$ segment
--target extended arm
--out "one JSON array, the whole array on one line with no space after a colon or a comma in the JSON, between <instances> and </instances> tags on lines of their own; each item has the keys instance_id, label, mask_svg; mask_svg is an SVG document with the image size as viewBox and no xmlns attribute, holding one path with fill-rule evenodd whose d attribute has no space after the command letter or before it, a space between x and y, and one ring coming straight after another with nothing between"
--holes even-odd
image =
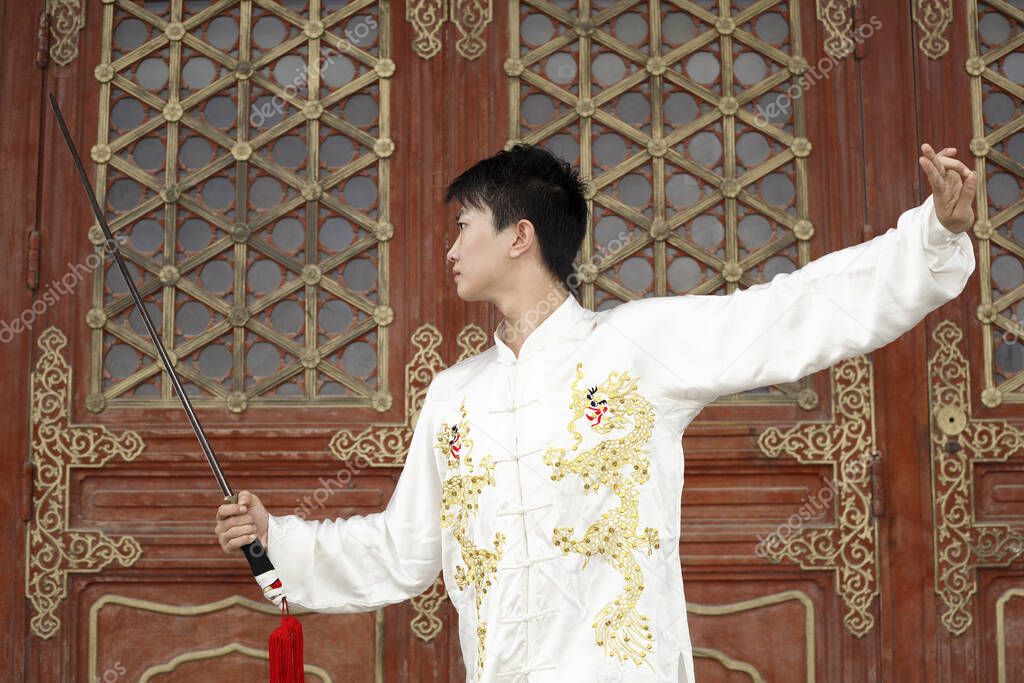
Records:
<instances>
[{"instance_id":1,"label":"extended arm","mask_svg":"<svg viewBox=\"0 0 1024 683\"><path fill-rule=\"evenodd\" d=\"M361 612L414 597L426 589L437 576L441 568L440 501L441 484L433 451L427 405L423 406L413 433L406 462L394 492L385 510L379 513L319 521L308 521L297 515L271 516L268 531L268 553L281 579L290 603L325 612Z\"/></svg>"}]
</instances>

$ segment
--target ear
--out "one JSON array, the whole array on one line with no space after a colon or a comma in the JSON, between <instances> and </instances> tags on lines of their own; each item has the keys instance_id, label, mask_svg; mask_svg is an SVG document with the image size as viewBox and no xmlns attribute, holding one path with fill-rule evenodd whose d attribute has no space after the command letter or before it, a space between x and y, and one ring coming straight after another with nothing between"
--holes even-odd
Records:
<instances>
[{"instance_id":1,"label":"ear","mask_svg":"<svg viewBox=\"0 0 1024 683\"><path fill-rule=\"evenodd\" d=\"M531 221L525 219L521 219L514 225L509 228L512 239L510 246L510 256L516 257L527 252L535 240L535 229Z\"/></svg>"}]
</instances>

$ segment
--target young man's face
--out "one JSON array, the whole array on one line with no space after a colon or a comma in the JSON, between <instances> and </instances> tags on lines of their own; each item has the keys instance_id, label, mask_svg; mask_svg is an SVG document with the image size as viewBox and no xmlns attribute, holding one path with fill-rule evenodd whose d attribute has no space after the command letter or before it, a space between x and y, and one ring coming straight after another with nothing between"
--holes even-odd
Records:
<instances>
[{"instance_id":1,"label":"young man's face","mask_svg":"<svg viewBox=\"0 0 1024 683\"><path fill-rule=\"evenodd\" d=\"M452 264L458 296L465 301L493 300L492 293L500 283L500 278L507 268L509 242L511 230L496 232L493 223L492 213L489 208L477 208L469 206L460 206L457 216L458 237L447 253L447 258Z\"/></svg>"}]
</instances>

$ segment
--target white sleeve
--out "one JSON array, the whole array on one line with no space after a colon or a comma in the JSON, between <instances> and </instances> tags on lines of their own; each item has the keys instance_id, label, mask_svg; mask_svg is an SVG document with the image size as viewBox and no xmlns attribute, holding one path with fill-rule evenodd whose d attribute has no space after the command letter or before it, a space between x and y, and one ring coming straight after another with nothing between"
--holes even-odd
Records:
<instances>
[{"instance_id":1,"label":"white sleeve","mask_svg":"<svg viewBox=\"0 0 1024 683\"><path fill-rule=\"evenodd\" d=\"M774 384L791 382L847 358L879 349L909 330L933 310L960 295L976 265L970 235L951 233L937 220L931 196L921 205L901 214L896 228L865 242L824 255L789 274L778 274L771 281L726 295L692 295L656 297L627 302L610 311L608 321L648 359L660 391L671 400L706 403L720 396Z\"/></svg>"},{"instance_id":2,"label":"white sleeve","mask_svg":"<svg viewBox=\"0 0 1024 683\"><path fill-rule=\"evenodd\" d=\"M420 594L434 581L441 569L440 499L441 484L433 448L427 398L415 425L405 464L393 494L383 512L319 521L307 521L298 515L270 516L267 552L281 580L289 603L318 611L344 613L369 611L381 606L402 601Z\"/></svg>"}]
</instances>

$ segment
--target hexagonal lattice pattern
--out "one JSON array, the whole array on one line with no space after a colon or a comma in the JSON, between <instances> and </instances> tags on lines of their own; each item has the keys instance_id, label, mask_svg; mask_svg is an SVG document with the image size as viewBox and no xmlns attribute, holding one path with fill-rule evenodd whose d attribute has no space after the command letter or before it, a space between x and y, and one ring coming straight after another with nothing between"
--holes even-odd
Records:
<instances>
[{"instance_id":1,"label":"hexagonal lattice pattern","mask_svg":"<svg viewBox=\"0 0 1024 683\"><path fill-rule=\"evenodd\" d=\"M388 136L389 80L395 66L388 56L387 3L362 1L134 2L119 0L103 4L104 50L94 73L101 86L98 140L92 151L100 200L149 311L189 395L200 405L222 405L238 412L253 404L295 405L310 402L387 408L387 328L394 316L388 302L388 241L393 233L388 214L388 159L394 148ZM89 315L93 352L89 408L96 411L111 405L174 405L176 401L145 328L115 265L95 270ZM90 235L100 245L103 238L97 225Z\"/></svg>"},{"instance_id":2,"label":"hexagonal lattice pattern","mask_svg":"<svg viewBox=\"0 0 1024 683\"><path fill-rule=\"evenodd\" d=\"M804 104L796 83L809 68L800 51L799 8L795 3L703 0L651 3L640 0L593 0L587 9L571 0L538 3L519 1L506 70L512 81L510 140L542 144L589 174L593 228L584 243L579 271L584 302L598 311L635 298L658 295L727 293L796 269L808 261L813 227L807 219L806 159L812 147L805 135ZM793 386L768 388L744 395L765 394L759 400L799 402L807 408L817 402L806 380Z\"/></svg>"},{"instance_id":3,"label":"hexagonal lattice pattern","mask_svg":"<svg viewBox=\"0 0 1024 683\"><path fill-rule=\"evenodd\" d=\"M970 56L965 66L971 80L973 135L971 150L976 159L976 170L981 180L977 201L978 214L974 230L978 238L981 296L978 318L983 322L985 383L981 398L985 406L994 407L1004 402L1024 403L1024 276L1024 113L1024 12L1010 3L968 0L968 17L977 17L977 23L969 30Z\"/></svg>"}]
</instances>

